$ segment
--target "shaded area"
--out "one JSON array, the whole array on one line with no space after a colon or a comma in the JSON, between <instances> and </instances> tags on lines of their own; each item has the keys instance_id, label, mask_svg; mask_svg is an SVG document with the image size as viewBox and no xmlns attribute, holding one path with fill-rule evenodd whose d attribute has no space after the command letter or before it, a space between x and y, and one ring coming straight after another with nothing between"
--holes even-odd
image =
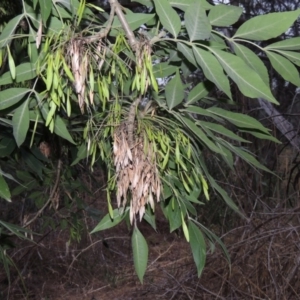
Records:
<instances>
[{"instance_id":1,"label":"shaded area","mask_svg":"<svg viewBox=\"0 0 300 300\"><path fill-rule=\"evenodd\" d=\"M248 181L241 177L236 179L236 185L231 187L248 219L243 220L233 212L224 208L222 203L213 199L203 210L199 210L199 216L204 223L223 239L232 259L231 270L219 248L212 253L209 249L206 266L199 280L189 246L181 232L169 233L169 228L160 210L157 216L157 233L145 222L138 224L149 245L149 261L143 285L141 285L134 271L131 248L130 229L125 222L115 228L92 235L88 234L98 222L99 217L93 218L86 213L82 214L83 227L81 240L77 242L73 239L69 245L70 232L57 227L53 230L48 228L36 246L28 242L18 243L18 250L9 250L23 276L24 283L27 289L27 299L132 299L298 299L300 295L299 268L300 261L299 246L300 209L297 203L299 192L290 190L290 197L284 201L274 188L272 196L264 199L258 197L259 189L253 190L255 180L261 183L261 178L253 171L247 173ZM26 295L21 279L12 268L11 277L11 285L9 289L4 272L1 272L0 287L3 299L26 299ZM85 174L82 179L91 189L97 192L93 195L81 193L81 197L96 211L106 207L106 200L102 191L98 189L99 181L93 181ZM289 160L291 152L288 152L279 157L278 173L287 178L292 165ZM278 190L282 192L289 181L273 179L272 186L278 185ZM34 224L33 231L37 231L42 224ZM246 191L252 187L252 194ZM285 168L282 167L285 158Z\"/></svg>"}]
</instances>

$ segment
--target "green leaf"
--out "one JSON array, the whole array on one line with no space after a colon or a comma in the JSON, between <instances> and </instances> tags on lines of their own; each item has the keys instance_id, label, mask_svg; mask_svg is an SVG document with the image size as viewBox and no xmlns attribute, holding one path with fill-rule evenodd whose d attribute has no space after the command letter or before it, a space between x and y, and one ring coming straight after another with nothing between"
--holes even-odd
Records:
<instances>
[{"instance_id":1,"label":"green leaf","mask_svg":"<svg viewBox=\"0 0 300 300\"><path fill-rule=\"evenodd\" d=\"M213 243L215 243L215 242L220 245L223 253L224 254L229 265L230 267L231 261L230 256L227 249L226 248L224 244L218 236L217 236L211 231L205 227L205 226L198 222L194 220L193 220L202 230L203 232L209 240Z\"/></svg>"},{"instance_id":2,"label":"green leaf","mask_svg":"<svg viewBox=\"0 0 300 300\"><path fill-rule=\"evenodd\" d=\"M45 121L47 118L48 113L49 115L49 106L48 102L44 101L43 100L43 96L40 94L36 94L37 100L39 104L40 102L40 106L39 108L42 115Z\"/></svg>"},{"instance_id":3,"label":"green leaf","mask_svg":"<svg viewBox=\"0 0 300 300\"><path fill-rule=\"evenodd\" d=\"M223 145L223 141L219 139L219 143L216 143L220 148L222 152L221 154L224 161L229 167L232 170L234 170L234 162L232 152Z\"/></svg>"},{"instance_id":4,"label":"green leaf","mask_svg":"<svg viewBox=\"0 0 300 300\"><path fill-rule=\"evenodd\" d=\"M34 173L35 172L41 179L43 175L43 170L45 167L43 163L39 160L35 158L35 156L31 153L25 150L21 147L20 149L22 157L22 158Z\"/></svg>"},{"instance_id":5,"label":"green leaf","mask_svg":"<svg viewBox=\"0 0 300 300\"><path fill-rule=\"evenodd\" d=\"M28 101L24 101L15 111L12 119L13 127L13 132L16 142L19 148L22 145L25 140L29 127L29 116Z\"/></svg>"},{"instance_id":6,"label":"green leaf","mask_svg":"<svg viewBox=\"0 0 300 300\"><path fill-rule=\"evenodd\" d=\"M250 142L237 135L223 126L221 125L209 122L201 121L199 121L195 123L198 124L205 130L205 128L207 128L220 134L230 138L231 139L242 142L247 143L249 143Z\"/></svg>"},{"instance_id":7,"label":"green leaf","mask_svg":"<svg viewBox=\"0 0 300 300\"><path fill-rule=\"evenodd\" d=\"M300 66L300 53L292 51L287 51L277 50L279 51L275 51L281 54L287 58L293 63L298 66Z\"/></svg>"},{"instance_id":8,"label":"green leaf","mask_svg":"<svg viewBox=\"0 0 300 300\"><path fill-rule=\"evenodd\" d=\"M198 45L203 44L204 47L208 47L213 48L224 50L224 49L228 49L228 46L223 42L225 41L221 39L220 43L218 40L218 42L213 40L212 35L214 34L211 34L209 40L207 41L200 41Z\"/></svg>"},{"instance_id":9,"label":"green leaf","mask_svg":"<svg viewBox=\"0 0 300 300\"><path fill-rule=\"evenodd\" d=\"M67 140L73 144L76 144L69 132L66 125L60 116L56 115L55 119L54 132L55 133L60 136Z\"/></svg>"},{"instance_id":10,"label":"green leaf","mask_svg":"<svg viewBox=\"0 0 300 300\"><path fill-rule=\"evenodd\" d=\"M205 82L201 82L198 84L189 92L187 100L185 104L185 106L187 106L194 103L203 98L207 96L211 90L212 89L212 85L207 81Z\"/></svg>"},{"instance_id":11,"label":"green leaf","mask_svg":"<svg viewBox=\"0 0 300 300\"><path fill-rule=\"evenodd\" d=\"M221 64L228 75L235 82L242 93L246 96L252 98L263 98L273 103L278 104L278 103L272 94L270 88L262 81L261 77L240 58L232 54L216 49L210 49L215 55Z\"/></svg>"},{"instance_id":12,"label":"green leaf","mask_svg":"<svg viewBox=\"0 0 300 300\"><path fill-rule=\"evenodd\" d=\"M217 59L209 52L201 49L197 47L193 46L193 49L195 57L197 61L197 62L202 69L206 78L213 82L213 83L231 99L232 98L231 94L229 81L227 77L224 73L223 69Z\"/></svg>"},{"instance_id":13,"label":"green leaf","mask_svg":"<svg viewBox=\"0 0 300 300\"><path fill-rule=\"evenodd\" d=\"M169 1L172 7L174 7L178 8L183 11L186 11L191 5L195 3L195 0L183 0L185 1L179 0L171 0ZM200 0L196 1L199 2L204 9L207 10L212 9L210 8L214 7L205 0Z\"/></svg>"},{"instance_id":14,"label":"green leaf","mask_svg":"<svg viewBox=\"0 0 300 300\"><path fill-rule=\"evenodd\" d=\"M204 237L202 233L196 225L190 220L188 222L188 227L190 240L190 244L195 264L196 264L198 276L199 278L204 268L206 260L206 245Z\"/></svg>"},{"instance_id":15,"label":"green leaf","mask_svg":"<svg viewBox=\"0 0 300 300\"><path fill-rule=\"evenodd\" d=\"M16 182L17 183L21 185L21 183L14 178L11 174L5 172L0 169L0 173L3 174L1 175L11 180Z\"/></svg>"},{"instance_id":16,"label":"green leaf","mask_svg":"<svg viewBox=\"0 0 300 300\"><path fill-rule=\"evenodd\" d=\"M112 220L109 213L103 217L101 221L99 223L91 232L91 234L96 232L111 228L115 226L121 222L124 218L126 214L124 213L119 209L115 209L114 208L113 213L114 218Z\"/></svg>"},{"instance_id":17,"label":"green leaf","mask_svg":"<svg viewBox=\"0 0 300 300\"><path fill-rule=\"evenodd\" d=\"M76 165L79 161L85 158L87 158L88 154L87 149L87 145L84 143L82 143L78 148L76 159L72 162L71 166L72 166Z\"/></svg>"},{"instance_id":18,"label":"green leaf","mask_svg":"<svg viewBox=\"0 0 300 300\"><path fill-rule=\"evenodd\" d=\"M56 17L52 16L47 22L47 32L51 34L59 34L64 27L66 26L63 22L63 21ZM34 11L30 12L32 13L27 12L26 15L27 18L31 18L30 19L35 27L38 28L39 28L40 24L40 20ZM36 32L30 27L30 34L34 34L34 36L31 35L30 38L31 40L35 41ZM36 48L36 44L34 43L35 48Z\"/></svg>"},{"instance_id":19,"label":"green leaf","mask_svg":"<svg viewBox=\"0 0 300 300\"><path fill-rule=\"evenodd\" d=\"M27 183L31 181L35 181L34 177L32 176L30 172L18 170L16 171L18 179L20 179L22 181Z\"/></svg>"},{"instance_id":20,"label":"green leaf","mask_svg":"<svg viewBox=\"0 0 300 300\"><path fill-rule=\"evenodd\" d=\"M6 274L7 279L9 284L11 284L10 275L10 266L12 266L14 265L11 258L7 253L7 248L10 248L3 243L1 243L0 248L0 263L3 264L4 269ZM4 244L3 247L2 244ZM5 240L3 241L5 242Z\"/></svg>"},{"instance_id":21,"label":"green leaf","mask_svg":"<svg viewBox=\"0 0 300 300\"><path fill-rule=\"evenodd\" d=\"M11 52L8 44L7 46L7 50L8 60L9 69L11 74L12 79L15 80L16 76L16 69L14 60L11 54Z\"/></svg>"},{"instance_id":22,"label":"green leaf","mask_svg":"<svg viewBox=\"0 0 300 300\"><path fill-rule=\"evenodd\" d=\"M12 121L8 119L4 118L0 118L0 123L1 123L5 126L9 125L7 126L11 127L12 125Z\"/></svg>"},{"instance_id":23,"label":"green leaf","mask_svg":"<svg viewBox=\"0 0 300 300\"><path fill-rule=\"evenodd\" d=\"M46 0L39 0L40 7L42 19L44 24L45 25L51 13L52 7L52 1Z\"/></svg>"},{"instance_id":24,"label":"green leaf","mask_svg":"<svg viewBox=\"0 0 300 300\"><path fill-rule=\"evenodd\" d=\"M5 180L2 175L1 173L0 175L0 197L8 201L9 202L11 202L11 196L9 188Z\"/></svg>"},{"instance_id":25,"label":"green leaf","mask_svg":"<svg viewBox=\"0 0 300 300\"><path fill-rule=\"evenodd\" d=\"M15 139L11 137L3 137L5 138L1 139L0 146L0 157L3 158L8 156L15 150L16 146Z\"/></svg>"},{"instance_id":26,"label":"green leaf","mask_svg":"<svg viewBox=\"0 0 300 300\"><path fill-rule=\"evenodd\" d=\"M0 220L0 225L5 228L14 235L22 239L26 239L31 241L32 240L28 239L24 233L25 233L29 234L33 232L32 231L21 227L4 221Z\"/></svg>"},{"instance_id":27,"label":"green leaf","mask_svg":"<svg viewBox=\"0 0 300 300\"><path fill-rule=\"evenodd\" d=\"M247 152L237 147L235 147L236 149L236 154L238 155L247 162L253 166L257 168L267 172L272 173L272 172L258 161L254 156Z\"/></svg>"},{"instance_id":28,"label":"green leaf","mask_svg":"<svg viewBox=\"0 0 300 300\"><path fill-rule=\"evenodd\" d=\"M201 202L194 198L194 200L191 196L187 195L184 193L180 199L181 205L184 205L186 210L192 214L192 215L197 216L197 211L195 207L191 202L201 204ZM197 188L196 186L195 188ZM192 198L192 202L191 200Z\"/></svg>"},{"instance_id":29,"label":"green leaf","mask_svg":"<svg viewBox=\"0 0 300 300\"><path fill-rule=\"evenodd\" d=\"M270 13L266 15L260 15L252 18L239 27L233 38L241 38L253 40L258 41L262 41L270 39L278 36L286 32L297 19L300 13L300 9L294 11L282 12Z\"/></svg>"},{"instance_id":30,"label":"green leaf","mask_svg":"<svg viewBox=\"0 0 300 300\"><path fill-rule=\"evenodd\" d=\"M176 39L181 27L181 22L180 18L175 10L171 7L170 3L166 0L153 0L155 4L156 11L159 17L160 21L166 30L168 30Z\"/></svg>"},{"instance_id":31,"label":"green leaf","mask_svg":"<svg viewBox=\"0 0 300 300\"><path fill-rule=\"evenodd\" d=\"M187 46L184 44L179 42L178 44L177 42L177 47L179 51L183 54L184 58L186 58L189 62L195 66L197 66L197 61L196 63L195 57L193 53L192 49L191 49Z\"/></svg>"},{"instance_id":32,"label":"green leaf","mask_svg":"<svg viewBox=\"0 0 300 300\"><path fill-rule=\"evenodd\" d=\"M181 211L178 204L177 200L173 197L172 197L165 211L166 214L169 221L170 227L170 233L177 229L181 226L182 222L181 215Z\"/></svg>"},{"instance_id":33,"label":"green leaf","mask_svg":"<svg viewBox=\"0 0 300 300\"><path fill-rule=\"evenodd\" d=\"M153 74L155 77L156 78L164 78L169 76L175 73L178 68L178 67L170 65L169 62L162 62L164 63L160 63L153 66Z\"/></svg>"},{"instance_id":34,"label":"green leaf","mask_svg":"<svg viewBox=\"0 0 300 300\"><path fill-rule=\"evenodd\" d=\"M248 163L253 166L259 169L263 170L267 172L272 173L270 170L258 162L256 158L248 152L245 151L240 148L236 147L232 145L231 146L232 151Z\"/></svg>"},{"instance_id":35,"label":"green leaf","mask_svg":"<svg viewBox=\"0 0 300 300\"><path fill-rule=\"evenodd\" d=\"M242 45L235 43L233 43L234 53L235 51L236 55L243 59L248 66L258 73L266 85L269 85L269 76L268 71L266 67L259 57L251 50L248 48Z\"/></svg>"},{"instance_id":36,"label":"green leaf","mask_svg":"<svg viewBox=\"0 0 300 300\"><path fill-rule=\"evenodd\" d=\"M206 15L206 12L199 2L197 2L189 6L184 15L185 25L186 26L190 41L199 40L204 40L209 38L211 33L211 26Z\"/></svg>"},{"instance_id":37,"label":"green leaf","mask_svg":"<svg viewBox=\"0 0 300 300\"><path fill-rule=\"evenodd\" d=\"M2 110L14 105L15 104L19 102L27 93L31 91L30 89L24 88L10 88L0 92L0 110Z\"/></svg>"},{"instance_id":38,"label":"green leaf","mask_svg":"<svg viewBox=\"0 0 300 300\"><path fill-rule=\"evenodd\" d=\"M134 262L135 270L141 283L143 283L143 278L147 267L148 259L148 247L147 243L145 239L136 226L133 230L132 239L133 258Z\"/></svg>"},{"instance_id":39,"label":"green leaf","mask_svg":"<svg viewBox=\"0 0 300 300\"><path fill-rule=\"evenodd\" d=\"M153 7L153 3L152 0L137 0L133 1L136 2L148 7Z\"/></svg>"},{"instance_id":40,"label":"green leaf","mask_svg":"<svg viewBox=\"0 0 300 300\"><path fill-rule=\"evenodd\" d=\"M211 41L220 45L220 47L223 47L223 49L229 48L228 47L224 39L217 34L213 32L211 34L210 41Z\"/></svg>"},{"instance_id":41,"label":"green leaf","mask_svg":"<svg viewBox=\"0 0 300 300\"><path fill-rule=\"evenodd\" d=\"M202 190L202 186L201 185L199 186L195 186L192 191L189 195L185 195L185 198L189 201L197 204L204 205L204 203L199 201L198 199L200 195Z\"/></svg>"},{"instance_id":42,"label":"green leaf","mask_svg":"<svg viewBox=\"0 0 300 300\"><path fill-rule=\"evenodd\" d=\"M22 14L15 17L8 22L4 28L0 36L0 48L2 48L6 46L10 41L13 37L14 33L16 29L19 25L20 21L23 19L24 15Z\"/></svg>"},{"instance_id":43,"label":"green leaf","mask_svg":"<svg viewBox=\"0 0 300 300\"><path fill-rule=\"evenodd\" d=\"M247 115L239 113L232 112L218 107L211 107L206 109L210 112L229 121L231 123L240 128L247 128L251 129L258 130L267 134L269 134L269 130L263 126L260 122L253 118Z\"/></svg>"},{"instance_id":44,"label":"green leaf","mask_svg":"<svg viewBox=\"0 0 300 300\"><path fill-rule=\"evenodd\" d=\"M264 48L266 50L274 49L277 50L300 50L300 37L292 37L294 38L289 38L282 41L276 42L271 44Z\"/></svg>"},{"instance_id":45,"label":"green leaf","mask_svg":"<svg viewBox=\"0 0 300 300\"><path fill-rule=\"evenodd\" d=\"M208 17L209 20L211 25L216 26L229 26L237 22L241 15L243 11L243 9L244 8L231 5L227 5L219 4L220 5L213 6L210 11Z\"/></svg>"},{"instance_id":46,"label":"green leaf","mask_svg":"<svg viewBox=\"0 0 300 300\"><path fill-rule=\"evenodd\" d=\"M143 217L145 221L146 220L149 223L154 230L156 230L155 214L152 211L152 210L150 206L147 206L147 208Z\"/></svg>"},{"instance_id":47,"label":"green leaf","mask_svg":"<svg viewBox=\"0 0 300 300\"><path fill-rule=\"evenodd\" d=\"M280 55L270 51L266 51L266 53L273 67L285 80L290 82L297 86L300 86L300 80L299 73L295 66L287 59Z\"/></svg>"},{"instance_id":48,"label":"green leaf","mask_svg":"<svg viewBox=\"0 0 300 300\"><path fill-rule=\"evenodd\" d=\"M29 43L28 47L28 51L29 57L31 62L35 65L38 60L41 61L45 54L43 53L39 54L39 52L36 46L36 42L35 38L37 34L38 33L34 31L33 28L30 27L29 32L30 35L28 39L28 43ZM40 54L40 58L39 56ZM43 45L43 42L42 43Z\"/></svg>"},{"instance_id":49,"label":"green leaf","mask_svg":"<svg viewBox=\"0 0 300 300\"><path fill-rule=\"evenodd\" d=\"M281 144L281 142L277 139L271 135L267 135L263 133L254 131L243 130L239 130L240 132L244 132L252 135L256 137L256 138L268 140L273 141L273 142Z\"/></svg>"},{"instance_id":50,"label":"green leaf","mask_svg":"<svg viewBox=\"0 0 300 300\"><path fill-rule=\"evenodd\" d=\"M72 8L73 1L71 0L56 0L56 3L60 3L69 10L73 9ZM151 0L147 0L149 1Z\"/></svg>"},{"instance_id":51,"label":"green leaf","mask_svg":"<svg viewBox=\"0 0 300 300\"><path fill-rule=\"evenodd\" d=\"M21 64L16 67L16 77L15 82L17 82L17 83L32 79L35 77L36 77L36 67L31 63L28 62ZM0 86L2 85L6 85L14 82L14 81L11 76L10 72L7 72L0 76Z\"/></svg>"},{"instance_id":52,"label":"green leaf","mask_svg":"<svg viewBox=\"0 0 300 300\"><path fill-rule=\"evenodd\" d=\"M207 111L208 110L197 106L188 106L184 109L183 109L179 111L187 112L192 114L196 114L209 117L216 119L220 119L219 118L215 118L214 114L211 113ZM221 118L220 120L222 120Z\"/></svg>"},{"instance_id":53,"label":"green leaf","mask_svg":"<svg viewBox=\"0 0 300 300\"><path fill-rule=\"evenodd\" d=\"M130 29L133 31L140 27L142 25L150 21L155 15L153 14L132 13L131 13L129 13L125 15L125 18L128 23ZM119 34L120 30L116 30L116 28L120 28L123 29L123 28L118 18L119 17L115 17L112 26L112 30L111 30L109 35L111 36L115 36Z\"/></svg>"},{"instance_id":54,"label":"green leaf","mask_svg":"<svg viewBox=\"0 0 300 300\"><path fill-rule=\"evenodd\" d=\"M182 117L182 119L189 129L193 131L200 141L202 141L203 145L207 147L211 150L217 153L220 153L220 150L207 136L194 122L189 119L185 117Z\"/></svg>"},{"instance_id":55,"label":"green leaf","mask_svg":"<svg viewBox=\"0 0 300 300\"><path fill-rule=\"evenodd\" d=\"M72 15L69 11L71 10L69 8L68 11L64 8L59 5L54 5L56 6L53 6L51 11L52 15L59 18L60 17L64 19L72 19ZM56 1L56 3L59 2L61 1Z\"/></svg>"},{"instance_id":56,"label":"green leaf","mask_svg":"<svg viewBox=\"0 0 300 300\"><path fill-rule=\"evenodd\" d=\"M236 205L231 198L230 198L225 190L219 186L211 176L208 177L210 183L212 187L213 188L220 194L225 202L230 208L236 212L237 212L241 215L242 215L239 211L238 207Z\"/></svg>"},{"instance_id":57,"label":"green leaf","mask_svg":"<svg viewBox=\"0 0 300 300\"><path fill-rule=\"evenodd\" d=\"M55 34L59 34L65 25L64 24L61 20L55 17L52 17L49 19L48 26L47 26L49 30L50 31Z\"/></svg>"},{"instance_id":58,"label":"green leaf","mask_svg":"<svg viewBox=\"0 0 300 300\"><path fill-rule=\"evenodd\" d=\"M181 80L178 70L177 69L176 74L167 84L165 88L165 93L168 106L170 110L171 110L182 102L184 97L184 87Z\"/></svg>"},{"instance_id":59,"label":"green leaf","mask_svg":"<svg viewBox=\"0 0 300 300\"><path fill-rule=\"evenodd\" d=\"M188 78L193 72L194 70L195 72L196 68L192 66L192 65L188 63L188 61L184 59L184 61L183 59L181 63L180 70L183 77L184 75L184 78Z\"/></svg>"},{"instance_id":60,"label":"green leaf","mask_svg":"<svg viewBox=\"0 0 300 300\"><path fill-rule=\"evenodd\" d=\"M188 243L190 241L189 232L185 221L184 218L183 214L181 212L182 223L182 227L185 238Z\"/></svg>"}]
</instances>

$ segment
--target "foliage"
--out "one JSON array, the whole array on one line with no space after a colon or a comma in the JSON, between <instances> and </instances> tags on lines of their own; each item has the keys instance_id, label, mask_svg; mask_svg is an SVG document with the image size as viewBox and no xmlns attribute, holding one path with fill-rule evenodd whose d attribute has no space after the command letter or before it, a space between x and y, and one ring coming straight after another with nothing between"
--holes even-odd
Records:
<instances>
[{"instance_id":1,"label":"foliage","mask_svg":"<svg viewBox=\"0 0 300 300\"><path fill-rule=\"evenodd\" d=\"M242 24L231 38L226 35L224 29L237 21L242 14L242 8L223 5L213 6L204 0L183 2L163 0L137 1L150 7L151 13L134 13L127 9L123 11L117 1L110 0L110 15L97 6L76 0L22 0L22 13L11 18L3 27L0 37L0 61L4 71L0 79L0 96L1 124L0 145L1 167L9 160L24 162L31 170L25 174L40 179L41 185L46 177L49 160L43 137L44 132L57 137L59 149L51 157L53 162L57 162L58 170L52 184L57 187L62 167L74 166L87 157L92 168L98 160L106 165L108 214L103 218L93 232L112 227L127 218L134 227L132 237L134 263L138 277L142 282L147 266L148 246L138 227L138 220L144 219L155 229L155 206L158 201L170 225L170 232L182 227L186 239L190 244L199 277L204 267L206 254L205 238L213 244L218 242L230 260L221 240L199 223L196 207L209 199L212 192L218 193L231 208L238 211L237 207L225 191L212 177L205 163L204 154L208 151L234 169L234 156L242 158L255 168L268 171L247 149L243 133L248 133L257 138L277 141L262 124L249 116L230 111L227 106L233 103L232 86L236 85L242 94L250 98L261 98L277 104L271 90L268 71L261 58L267 57L276 71L286 80L299 86L299 38L292 38L263 47L259 43L285 33L299 16L300 10L254 17ZM14 180L11 174L0 171L0 196L10 202L11 196L6 179ZM206 79L191 88L186 81L200 69ZM55 197L51 194L49 200L42 205L43 210ZM220 92L220 98L212 97L216 87ZM61 162L71 152L72 161ZM32 180L28 179L22 182L25 187ZM259 57L255 49L262 53Z\"/></svg>"}]
</instances>

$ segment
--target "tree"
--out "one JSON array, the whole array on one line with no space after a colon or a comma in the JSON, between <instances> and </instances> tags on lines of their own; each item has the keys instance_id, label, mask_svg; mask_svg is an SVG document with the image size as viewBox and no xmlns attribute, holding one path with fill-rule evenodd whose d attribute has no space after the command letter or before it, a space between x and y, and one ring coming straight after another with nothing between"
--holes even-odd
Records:
<instances>
[{"instance_id":1,"label":"tree","mask_svg":"<svg viewBox=\"0 0 300 300\"><path fill-rule=\"evenodd\" d=\"M12 201L8 182L17 181L18 185L13 194L29 191L36 197L36 184L53 186L51 194L41 205L35 217L18 226L1 221L1 230L23 236L26 227L38 218L50 203L56 208L55 196L62 174L87 157L92 168L98 161L105 165L107 173L107 214L92 232L108 229L127 219L133 227L132 244L135 268L141 283L147 266L148 245L138 228L139 221L144 219L155 229L155 206L159 204L170 224L170 232L181 227L190 245L199 276L204 268L206 255L206 239L220 244L229 260L223 242L197 220L197 206L209 200L212 193L216 193L233 209L238 212L238 208L225 191L211 175L203 155L208 151L227 164L228 168L234 169L234 156L239 157L254 167L264 171L269 171L247 150L244 132L257 138L277 141L263 125L252 117L231 111L227 106L233 104L232 88L236 86L243 95L250 98L259 98L278 104L271 91L268 70L253 48L260 50L285 80L299 86L298 62L299 38L291 38L264 46L260 43L285 33L300 15L299 10L258 16L250 19L241 25L231 38L224 29L236 23L242 15L242 8L235 6L209 4L206 0L192 1L145 0L135 1L147 6L149 13L135 13L121 6L117 0L110 0L109 13L93 4L75 0L22 0L22 12L14 16L3 26L0 38L0 46L3 74L0 78L0 94L1 126L0 151L1 161L0 190L2 198ZM194 85L189 83L196 75L204 80ZM2 260L5 264L5 249L0 248ZM55 149L47 141L54 138ZM56 163L55 175L50 171L55 169L50 160Z\"/></svg>"}]
</instances>

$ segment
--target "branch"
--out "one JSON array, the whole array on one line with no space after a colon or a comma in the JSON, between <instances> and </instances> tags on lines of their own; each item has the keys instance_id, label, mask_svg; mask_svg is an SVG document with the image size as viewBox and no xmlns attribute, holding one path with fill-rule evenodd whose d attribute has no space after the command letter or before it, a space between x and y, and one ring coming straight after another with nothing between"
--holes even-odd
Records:
<instances>
[{"instance_id":1,"label":"branch","mask_svg":"<svg viewBox=\"0 0 300 300\"><path fill-rule=\"evenodd\" d=\"M118 1L119 0L109 0L109 2L112 10L113 9L114 9L118 17L123 28L128 39L130 45L133 50L133 51L137 51L139 43L136 39L132 30L131 30L123 12L122 13L122 8Z\"/></svg>"},{"instance_id":2,"label":"branch","mask_svg":"<svg viewBox=\"0 0 300 300\"><path fill-rule=\"evenodd\" d=\"M100 32L95 35L83 38L84 41L90 43L98 41L106 37L111 29L115 13L115 6L112 6L111 9L110 14L107 25L106 26L104 29L100 30Z\"/></svg>"}]
</instances>

